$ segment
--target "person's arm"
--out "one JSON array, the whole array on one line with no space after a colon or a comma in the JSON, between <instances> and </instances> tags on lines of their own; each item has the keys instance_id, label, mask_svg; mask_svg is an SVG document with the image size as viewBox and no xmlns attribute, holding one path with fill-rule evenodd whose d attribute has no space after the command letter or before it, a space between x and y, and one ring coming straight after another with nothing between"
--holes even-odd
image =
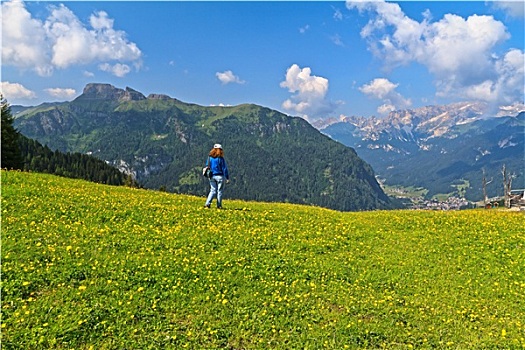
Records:
<instances>
[{"instance_id":1,"label":"person's arm","mask_svg":"<svg viewBox=\"0 0 525 350\"><path fill-rule=\"evenodd\" d=\"M229 174L228 169L226 163L226 162L223 158L223 173L227 181L228 180L229 182Z\"/></svg>"}]
</instances>

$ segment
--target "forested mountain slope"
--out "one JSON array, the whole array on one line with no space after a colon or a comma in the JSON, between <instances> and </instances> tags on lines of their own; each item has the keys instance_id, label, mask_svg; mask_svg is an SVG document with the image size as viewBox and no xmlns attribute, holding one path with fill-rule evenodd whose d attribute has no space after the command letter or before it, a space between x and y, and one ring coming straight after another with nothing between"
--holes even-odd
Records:
<instances>
[{"instance_id":1,"label":"forested mountain slope","mask_svg":"<svg viewBox=\"0 0 525 350\"><path fill-rule=\"evenodd\" d=\"M501 172L503 164L515 175L514 184L516 188L522 188L525 184L525 112L511 111L516 114L493 115L486 111L487 106L479 103L458 103L446 106L432 106L416 109L391 112L387 118L376 118L350 117L320 128L322 132L356 150L359 156L371 164L379 177L385 180L385 184L392 185L423 187L428 189L428 196L457 192L457 186L461 184L465 191L466 198L473 200L482 200L482 178L484 170L488 179L495 179L486 187L490 196L502 195Z\"/></svg>"},{"instance_id":2,"label":"forested mountain slope","mask_svg":"<svg viewBox=\"0 0 525 350\"><path fill-rule=\"evenodd\" d=\"M47 104L24 110L16 115L15 125L22 134L35 139L53 149L91 154L134 176L145 187L154 189L163 188L171 192L204 195L208 190L206 182L199 173L214 142L223 144L232 179L225 196L232 198L311 204L341 210L366 210L391 207L391 203L380 187L370 166L357 156L354 150L325 136L301 118L294 118L264 107L248 104L231 107L206 107L185 103L165 95L151 95L147 97L132 89L119 89L107 84L87 84L82 95L72 101L59 104Z\"/></svg>"}]
</instances>

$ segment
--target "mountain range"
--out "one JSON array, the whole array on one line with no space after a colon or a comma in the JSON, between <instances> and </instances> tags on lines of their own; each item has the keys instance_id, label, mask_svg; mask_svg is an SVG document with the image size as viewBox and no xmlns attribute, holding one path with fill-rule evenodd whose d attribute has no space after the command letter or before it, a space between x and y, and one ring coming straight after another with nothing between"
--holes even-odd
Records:
<instances>
[{"instance_id":1,"label":"mountain range","mask_svg":"<svg viewBox=\"0 0 525 350\"><path fill-rule=\"evenodd\" d=\"M251 104L246 104L230 107L206 107L183 102L166 95L154 94L147 96L131 88L121 89L108 84L92 84L86 85L82 94L72 101L60 103L47 103L34 107L13 106L14 125L22 134L51 148L64 152L78 152L95 156L131 175L146 188L204 196L208 190L207 182L200 174L213 143L223 144L232 182L226 189L226 197L250 200L289 202L320 206L344 211L393 208L394 203L382 190L370 165L359 158L354 150L324 135L302 118L288 116L277 111Z\"/></svg>"},{"instance_id":2,"label":"mountain range","mask_svg":"<svg viewBox=\"0 0 525 350\"><path fill-rule=\"evenodd\" d=\"M515 176L513 188L524 188L525 131L525 114L523 105L518 105L495 112L490 112L488 104L465 102L442 106L431 106L409 110L395 111L383 118L371 117L367 118L354 116L328 120L316 125L318 129L335 140L355 149L359 156L369 163L385 184L395 186L426 188L428 197L440 194L461 195L473 201L482 199L482 182L483 172L490 183L486 186L490 196L503 195L503 185L501 171L504 164Z\"/></svg>"}]
</instances>

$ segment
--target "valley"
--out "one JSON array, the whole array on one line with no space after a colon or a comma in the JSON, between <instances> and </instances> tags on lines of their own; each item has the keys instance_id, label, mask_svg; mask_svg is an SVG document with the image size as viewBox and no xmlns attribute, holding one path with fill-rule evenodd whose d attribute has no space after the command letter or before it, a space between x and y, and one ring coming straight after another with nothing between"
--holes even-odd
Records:
<instances>
[{"instance_id":1,"label":"valley","mask_svg":"<svg viewBox=\"0 0 525 350\"><path fill-rule=\"evenodd\" d=\"M502 195L502 186L498 180L503 164L511 171L515 187L525 188L524 164L525 154L525 113L520 105L492 112L484 103L460 103L392 112L386 117L353 117L329 118L309 124L302 118L288 116L264 107L247 104L229 107L206 107L186 103L165 95L153 94L146 96L130 88L120 89L107 84L93 84L86 85L83 93L71 102L47 104L29 108L14 107L15 124L24 135L62 152L79 152L92 155L116 167L148 188L155 189L162 188L174 193L203 194L206 190L197 172L211 144L219 142L228 144L228 156L237 172L229 193L235 198L313 204L340 210L357 210L395 207L399 205L389 200L383 191L392 187L391 196L400 198L413 197L408 206L420 206L435 202L476 202L482 199L482 176L484 171L491 180L487 186L488 197ZM415 196L409 195L411 188L421 188Z\"/></svg>"},{"instance_id":2,"label":"valley","mask_svg":"<svg viewBox=\"0 0 525 350\"><path fill-rule=\"evenodd\" d=\"M475 201L482 199L482 179L483 171L494 180L486 187L490 196L502 195L501 172L503 164L514 173L514 184L519 188L525 187L525 169L523 161L525 157L525 113L522 106L501 111L490 111L485 103L459 103L446 106L431 106L417 109L392 112L385 118L348 117L317 125L322 132L350 147L354 148L359 155L372 166L383 185L402 188L419 187L426 189L425 198L454 197Z\"/></svg>"}]
</instances>

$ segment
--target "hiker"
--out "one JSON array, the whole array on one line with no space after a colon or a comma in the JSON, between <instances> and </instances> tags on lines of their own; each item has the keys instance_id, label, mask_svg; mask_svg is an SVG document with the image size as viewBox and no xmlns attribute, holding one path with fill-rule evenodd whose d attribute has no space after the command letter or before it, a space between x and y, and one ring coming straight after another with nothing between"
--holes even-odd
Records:
<instances>
[{"instance_id":1,"label":"hiker","mask_svg":"<svg viewBox=\"0 0 525 350\"><path fill-rule=\"evenodd\" d=\"M217 208L222 210L222 198L223 190L225 183L229 183L229 176L228 169L226 163L224 159L224 152L221 144L215 144L211 150L209 154L208 158L206 162L206 166L210 168L211 172L211 177L209 178L210 186L210 191L205 204L205 208L210 208L214 197L217 196Z\"/></svg>"}]
</instances>

